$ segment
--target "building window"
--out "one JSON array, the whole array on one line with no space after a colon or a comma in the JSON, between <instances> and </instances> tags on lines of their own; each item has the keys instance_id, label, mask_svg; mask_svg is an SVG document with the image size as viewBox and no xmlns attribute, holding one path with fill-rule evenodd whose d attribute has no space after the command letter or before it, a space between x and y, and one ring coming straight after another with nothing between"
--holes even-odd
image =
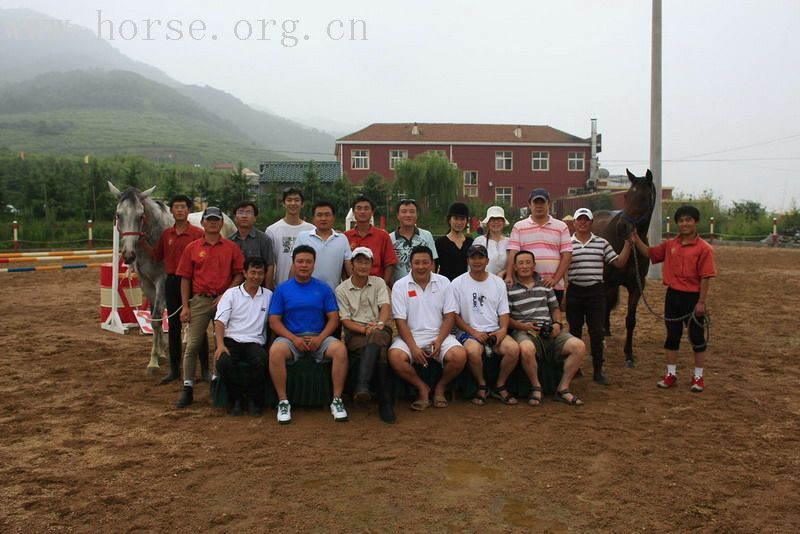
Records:
<instances>
[{"instance_id":1,"label":"building window","mask_svg":"<svg viewBox=\"0 0 800 534\"><path fill-rule=\"evenodd\" d=\"M512 205L513 198L512 197L512 187L496 187L495 190L495 203L510 206Z\"/></svg>"},{"instance_id":2,"label":"building window","mask_svg":"<svg viewBox=\"0 0 800 534\"><path fill-rule=\"evenodd\" d=\"M351 169L369 169L369 150L353 150L351 158Z\"/></svg>"},{"instance_id":3,"label":"building window","mask_svg":"<svg viewBox=\"0 0 800 534\"><path fill-rule=\"evenodd\" d=\"M584 152L568 152L568 171L584 171Z\"/></svg>"},{"instance_id":4,"label":"building window","mask_svg":"<svg viewBox=\"0 0 800 534\"><path fill-rule=\"evenodd\" d=\"M513 169L513 156L511 151L497 151L496 154L495 169L499 171L509 171Z\"/></svg>"},{"instance_id":5,"label":"building window","mask_svg":"<svg viewBox=\"0 0 800 534\"><path fill-rule=\"evenodd\" d=\"M394 170L397 164L402 160L408 159L408 150L390 150L389 161L389 169Z\"/></svg>"},{"instance_id":6,"label":"building window","mask_svg":"<svg viewBox=\"0 0 800 534\"><path fill-rule=\"evenodd\" d=\"M531 160L532 162L532 171L549 171L549 152L532 152Z\"/></svg>"},{"instance_id":7,"label":"building window","mask_svg":"<svg viewBox=\"0 0 800 534\"><path fill-rule=\"evenodd\" d=\"M463 178L464 181L463 186L463 197L478 197L478 171L463 171Z\"/></svg>"}]
</instances>

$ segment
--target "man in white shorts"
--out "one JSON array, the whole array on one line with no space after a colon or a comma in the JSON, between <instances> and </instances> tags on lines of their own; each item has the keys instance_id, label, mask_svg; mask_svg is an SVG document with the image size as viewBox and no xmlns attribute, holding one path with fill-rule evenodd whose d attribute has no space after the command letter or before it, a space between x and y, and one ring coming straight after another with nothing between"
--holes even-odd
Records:
<instances>
[{"instance_id":1,"label":"man in white shorts","mask_svg":"<svg viewBox=\"0 0 800 534\"><path fill-rule=\"evenodd\" d=\"M451 284L451 291L458 307L455 321L456 327L462 332L457 341L462 343L467 353L469 368L478 384L478 392L472 400L475 405L485 405L490 393L487 386L483 370L483 359L484 353L495 355L502 358L495 388L491 392L491 396L508 405L515 405L518 401L507 392L506 381L519 361L519 345L508 335L509 319L509 308L507 292L504 280L486 271L489 261L488 252L485 246L472 244L467 251L468 263L468 272L456 277Z\"/></svg>"},{"instance_id":2,"label":"man in white shorts","mask_svg":"<svg viewBox=\"0 0 800 534\"><path fill-rule=\"evenodd\" d=\"M411 272L395 282L392 291L392 309L399 336L394 338L388 354L389 362L396 374L418 389L418 399L411 404L412 409L422 411L431 405L430 388L416 373L413 363L428 367L430 359L436 361L443 367L443 376L434 388L433 405L438 408L444 408L448 405L445 395L446 386L462 372L466 362L466 353L462 345L450 334L454 323L454 315L457 307L447 278L432 272L433 264L433 251L428 246L417 246L410 251Z\"/></svg>"}]
</instances>

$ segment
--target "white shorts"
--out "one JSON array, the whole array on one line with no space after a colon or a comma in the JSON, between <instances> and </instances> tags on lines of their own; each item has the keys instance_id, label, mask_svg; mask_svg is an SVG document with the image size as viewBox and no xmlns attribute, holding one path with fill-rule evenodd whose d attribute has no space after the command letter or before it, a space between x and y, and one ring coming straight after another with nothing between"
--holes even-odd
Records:
<instances>
[{"instance_id":1,"label":"white shorts","mask_svg":"<svg viewBox=\"0 0 800 534\"><path fill-rule=\"evenodd\" d=\"M434 358L437 361L443 366L444 364L444 357L449 350L455 347L462 347L462 346L453 335L448 335L442 343L440 351ZM409 363L413 364L414 362L410 349L400 336L396 336L393 340L389 350L394 349L400 349L408 355ZM415 339L419 347L423 347L433 342L437 337L432 337L428 339L423 338Z\"/></svg>"}]
</instances>

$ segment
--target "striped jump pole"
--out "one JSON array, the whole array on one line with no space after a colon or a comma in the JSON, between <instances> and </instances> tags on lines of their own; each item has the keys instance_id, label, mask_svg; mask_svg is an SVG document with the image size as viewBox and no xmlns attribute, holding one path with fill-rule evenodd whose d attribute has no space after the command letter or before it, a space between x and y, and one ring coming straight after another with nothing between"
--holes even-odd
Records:
<instances>
[{"instance_id":1,"label":"striped jump pole","mask_svg":"<svg viewBox=\"0 0 800 534\"><path fill-rule=\"evenodd\" d=\"M23 257L0 258L0 264L11 263L31 263L43 261L63 261L86 260L107 260L111 258L112 254L94 254L92 255L58 256Z\"/></svg>"},{"instance_id":2,"label":"striped jump pole","mask_svg":"<svg viewBox=\"0 0 800 534\"><path fill-rule=\"evenodd\" d=\"M89 264L56 265L47 265L28 267L0 268L0 273L14 273L38 271L67 270L102 267L103 263L91 263Z\"/></svg>"},{"instance_id":3,"label":"striped jump pole","mask_svg":"<svg viewBox=\"0 0 800 534\"><path fill-rule=\"evenodd\" d=\"M114 251L111 249L98 249L94 250L49 251L18 252L12 253L0 253L0 258L37 257L60 256L71 256L88 255L105 254L110 255Z\"/></svg>"}]
</instances>

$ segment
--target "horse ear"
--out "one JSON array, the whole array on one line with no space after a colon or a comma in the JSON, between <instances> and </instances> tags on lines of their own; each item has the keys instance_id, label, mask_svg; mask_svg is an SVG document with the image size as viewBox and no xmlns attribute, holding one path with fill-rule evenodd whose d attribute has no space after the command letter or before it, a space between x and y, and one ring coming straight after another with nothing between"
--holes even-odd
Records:
<instances>
[{"instance_id":1,"label":"horse ear","mask_svg":"<svg viewBox=\"0 0 800 534\"><path fill-rule=\"evenodd\" d=\"M635 182L637 177L629 170L626 167L626 172L631 182Z\"/></svg>"},{"instance_id":2,"label":"horse ear","mask_svg":"<svg viewBox=\"0 0 800 534\"><path fill-rule=\"evenodd\" d=\"M153 192L156 188L156 186L152 186L152 187L146 190L141 193L141 196L144 200L144 198L148 198Z\"/></svg>"},{"instance_id":3,"label":"horse ear","mask_svg":"<svg viewBox=\"0 0 800 534\"><path fill-rule=\"evenodd\" d=\"M653 179L653 175L650 169L648 169L645 176L648 181L652 183Z\"/></svg>"},{"instance_id":4,"label":"horse ear","mask_svg":"<svg viewBox=\"0 0 800 534\"><path fill-rule=\"evenodd\" d=\"M121 193L118 188L115 187L112 182L108 181L107 181L109 188L110 192L117 198L121 197Z\"/></svg>"}]
</instances>

